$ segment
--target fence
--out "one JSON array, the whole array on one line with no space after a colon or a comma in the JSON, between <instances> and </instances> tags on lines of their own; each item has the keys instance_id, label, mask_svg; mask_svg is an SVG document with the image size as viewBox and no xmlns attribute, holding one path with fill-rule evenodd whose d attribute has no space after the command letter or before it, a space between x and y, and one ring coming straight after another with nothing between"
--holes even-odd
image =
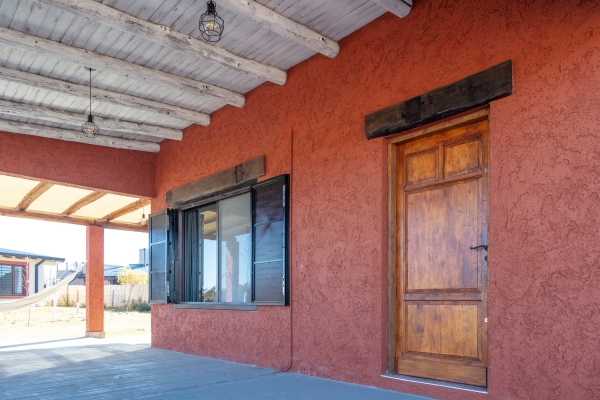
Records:
<instances>
[{"instance_id":1,"label":"fence","mask_svg":"<svg viewBox=\"0 0 600 400\"><path fill-rule=\"evenodd\" d=\"M105 307L118 308L125 308L131 289L131 302L148 302L148 284L132 286L126 285L104 285L104 299ZM83 285L70 285L58 292L58 300L57 305L62 306L74 306L78 301L81 307L86 304L86 287ZM46 305L52 305L52 299L46 300Z\"/></svg>"}]
</instances>

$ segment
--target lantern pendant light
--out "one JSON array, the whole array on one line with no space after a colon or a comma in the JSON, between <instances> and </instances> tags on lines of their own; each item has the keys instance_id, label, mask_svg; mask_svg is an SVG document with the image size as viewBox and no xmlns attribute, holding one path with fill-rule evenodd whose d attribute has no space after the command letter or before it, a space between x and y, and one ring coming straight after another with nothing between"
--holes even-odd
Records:
<instances>
[{"instance_id":1,"label":"lantern pendant light","mask_svg":"<svg viewBox=\"0 0 600 400\"><path fill-rule=\"evenodd\" d=\"M92 76L92 71L96 71L93 68L85 67L86 70L90 71L90 108L87 122L82 125L82 131L84 135L89 138L96 138L99 134L99 129L97 125L93 122L92 109L92 101L91 92L92 84L91 86Z\"/></svg>"},{"instance_id":2,"label":"lantern pendant light","mask_svg":"<svg viewBox=\"0 0 600 400\"><path fill-rule=\"evenodd\" d=\"M217 14L216 5L212 0L207 1L207 11L201 15L199 23L199 28L203 39L209 42L218 42L221 38L224 28L224 20Z\"/></svg>"},{"instance_id":3,"label":"lantern pendant light","mask_svg":"<svg viewBox=\"0 0 600 400\"><path fill-rule=\"evenodd\" d=\"M144 226L148 224L148 219L146 218L144 210L145 210L145 207L143 207L143 212L142 216L139 220L139 223Z\"/></svg>"}]
</instances>

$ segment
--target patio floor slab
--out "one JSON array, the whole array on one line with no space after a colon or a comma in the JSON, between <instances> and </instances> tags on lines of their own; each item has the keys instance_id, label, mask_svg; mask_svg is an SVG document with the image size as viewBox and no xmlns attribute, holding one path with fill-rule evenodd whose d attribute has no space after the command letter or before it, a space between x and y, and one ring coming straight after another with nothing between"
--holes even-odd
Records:
<instances>
[{"instance_id":1,"label":"patio floor slab","mask_svg":"<svg viewBox=\"0 0 600 400\"><path fill-rule=\"evenodd\" d=\"M0 346L0 398L21 399L241 399L249 400L295 399L394 400L416 400L425 398L371 387L345 383L293 373L284 373L274 370L158 349L149 347L149 337L102 339L83 338Z\"/></svg>"}]
</instances>

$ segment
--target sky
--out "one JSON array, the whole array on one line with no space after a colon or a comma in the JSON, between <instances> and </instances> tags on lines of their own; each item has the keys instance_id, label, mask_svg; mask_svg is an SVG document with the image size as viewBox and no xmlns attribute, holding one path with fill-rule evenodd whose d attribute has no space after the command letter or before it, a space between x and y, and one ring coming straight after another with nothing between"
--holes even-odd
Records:
<instances>
[{"instance_id":1,"label":"sky","mask_svg":"<svg viewBox=\"0 0 600 400\"><path fill-rule=\"evenodd\" d=\"M62 258L66 258L67 263L86 261L86 227L84 226L26 219L0 216L0 248L22 251ZM144 233L105 229L104 239L105 243L105 264L112 264L121 266L139 262L139 249L148 248L148 234Z\"/></svg>"}]
</instances>

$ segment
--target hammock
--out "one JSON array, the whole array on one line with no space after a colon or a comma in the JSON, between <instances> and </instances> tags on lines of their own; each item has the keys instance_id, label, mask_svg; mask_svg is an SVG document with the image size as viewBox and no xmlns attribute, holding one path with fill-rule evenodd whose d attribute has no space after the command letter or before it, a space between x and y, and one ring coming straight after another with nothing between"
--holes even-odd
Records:
<instances>
[{"instance_id":1,"label":"hammock","mask_svg":"<svg viewBox=\"0 0 600 400\"><path fill-rule=\"evenodd\" d=\"M58 283L57 284L47 288L40 292L14 301L0 301L0 313L7 312L11 312L26 308L50 297L58 292L69 284L76 276L82 268L83 264L75 271L67 276Z\"/></svg>"}]
</instances>

